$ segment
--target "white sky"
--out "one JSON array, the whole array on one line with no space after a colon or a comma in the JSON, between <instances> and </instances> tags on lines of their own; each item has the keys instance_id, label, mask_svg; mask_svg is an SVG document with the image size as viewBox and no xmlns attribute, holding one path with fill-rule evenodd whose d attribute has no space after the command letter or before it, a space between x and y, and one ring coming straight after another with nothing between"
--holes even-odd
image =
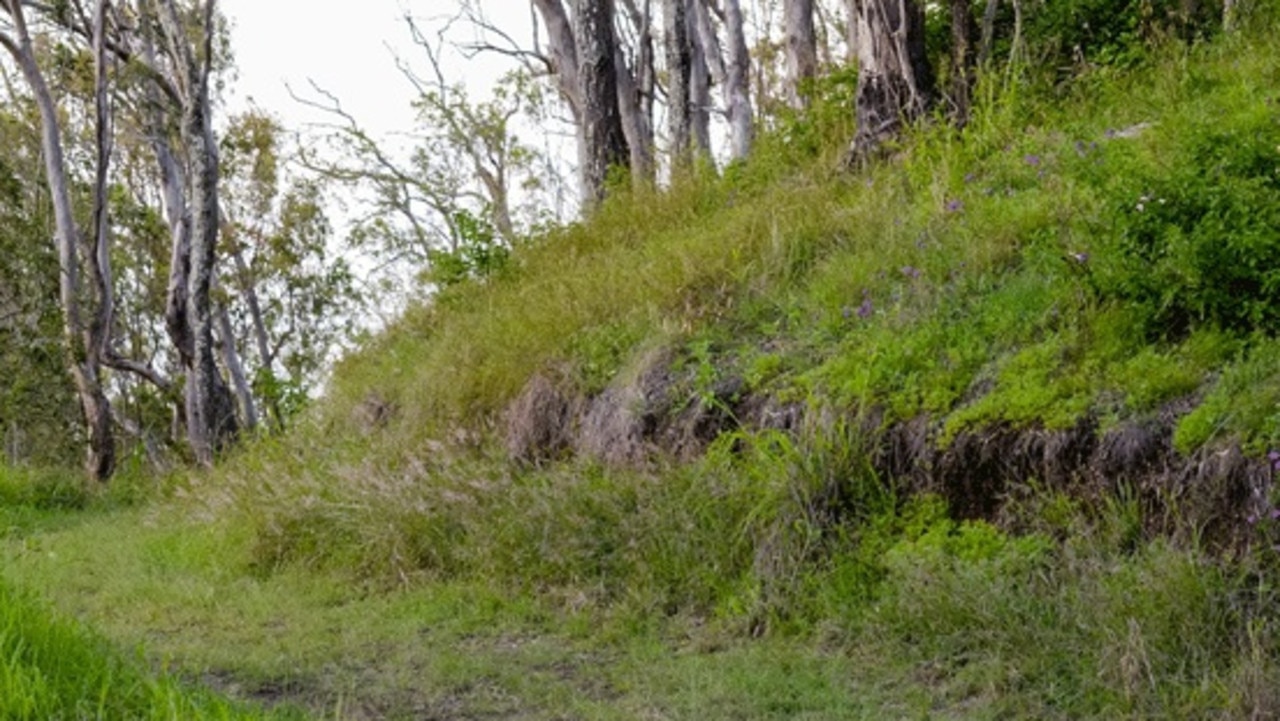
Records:
<instances>
[{"instance_id":1,"label":"white sky","mask_svg":"<svg viewBox=\"0 0 1280 721\"><path fill-rule=\"evenodd\" d=\"M336 95L361 124L377 136L411 129L413 88L395 67L396 52L420 70L426 69L425 55L412 44L404 16L411 11L424 27L453 12L457 3L446 0L363 0L357 3L328 0L221 0L220 9L232 21L232 42L239 74L229 95L232 112L246 107L250 100L261 108L279 116L288 128L299 129L307 122L320 120L324 117L292 100L287 88L304 97L316 97L309 85L310 80ZM455 57L444 68L447 76L465 80L478 92L487 88L508 65L498 56L484 56L468 61ZM499 0L489 5L522 10L512 18L518 28L527 28L528 7L524 0ZM527 38L527 31L512 33L521 40Z\"/></svg>"}]
</instances>

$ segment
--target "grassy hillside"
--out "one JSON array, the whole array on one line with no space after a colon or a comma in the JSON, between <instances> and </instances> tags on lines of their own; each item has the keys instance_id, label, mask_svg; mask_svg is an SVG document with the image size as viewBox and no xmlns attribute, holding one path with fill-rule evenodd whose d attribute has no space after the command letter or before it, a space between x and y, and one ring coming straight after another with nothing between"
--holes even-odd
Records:
<instances>
[{"instance_id":1,"label":"grassy hillside","mask_svg":"<svg viewBox=\"0 0 1280 721\"><path fill-rule=\"evenodd\" d=\"M1280 441L1280 57L1272 21L1257 16L1252 27L1213 42L1157 44L1147 55L1062 76L991 76L966 129L926 123L866 171L839 169L849 124L850 77L831 78L813 114L774 127L750 163L675 179L667 190L620 190L588 220L529 242L495 279L449 287L339 366L329 393L287 436L254 442L216 472L179 483L156 507L65 513L52 525L16 523L5 545L6 575L90 619L110 637L251 698L298 701L320 714L357 717L668 718L1141 718L1272 717L1280 713L1280 638L1272 452Z\"/></svg>"},{"instance_id":2,"label":"grassy hillside","mask_svg":"<svg viewBox=\"0 0 1280 721\"><path fill-rule=\"evenodd\" d=\"M521 248L508 272L492 281L451 288L404 318L339 368L330 395L290 437L252 449L204 489L213 502L237 505L260 525L262 563L317 562L359 566L373 577L499 573L540 585L575 547L577 534L557 516L627 488L636 509L658 508L645 533L666 537L662 524L708 529L712 539L783 512L776 506L809 482L834 516L864 516L867 498L905 488L939 493L957 516L997 521L1007 500L1034 485L1095 500L1127 485L1165 531L1211 531L1214 542L1240 543L1244 516L1263 509L1269 450L1280 445L1278 347L1272 335L1280 305L1280 123L1276 110L1280 60L1261 28L1206 44L1167 43L1129 71L1103 66L1054 86L992 78L970 124L961 132L937 122L918 129L882 163L862 173L837 170L847 128L847 78L832 79L826 106L769 134L756 158L717 177L681 178L666 191L621 191L592 218ZM529 550L548 524L565 533L566 548ZM635 512L590 521L614 531ZM709 540L697 546L730 555L723 542Z\"/></svg>"}]
</instances>

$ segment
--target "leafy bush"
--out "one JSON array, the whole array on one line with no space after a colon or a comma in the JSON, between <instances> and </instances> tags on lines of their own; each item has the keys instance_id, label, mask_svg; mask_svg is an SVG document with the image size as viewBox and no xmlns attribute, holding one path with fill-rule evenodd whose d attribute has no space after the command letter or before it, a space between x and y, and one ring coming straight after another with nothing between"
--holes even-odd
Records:
<instances>
[{"instance_id":1,"label":"leafy bush","mask_svg":"<svg viewBox=\"0 0 1280 721\"><path fill-rule=\"evenodd\" d=\"M1125 66L1131 65L1143 57L1146 43L1159 35L1171 34L1186 38L1210 33L1220 21L1214 3L1187 3L1180 0L1074 0L1070 2L1039 2L1029 14L1026 31L1027 43L1034 53L1045 58L1050 67L1068 67L1078 61Z\"/></svg>"},{"instance_id":2,"label":"leafy bush","mask_svg":"<svg viewBox=\"0 0 1280 721\"><path fill-rule=\"evenodd\" d=\"M1196 327L1206 326L1244 332L1259 330L1272 332L1280 318L1280 221L1280 123L1261 103L1243 117L1214 120L1174 129L1184 135L1157 163L1123 175L1109 190L1114 202L1114 263L1099 277L1102 293L1142 307L1147 315L1146 334L1149 339L1178 339Z\"/></svg>"}]
</instances>

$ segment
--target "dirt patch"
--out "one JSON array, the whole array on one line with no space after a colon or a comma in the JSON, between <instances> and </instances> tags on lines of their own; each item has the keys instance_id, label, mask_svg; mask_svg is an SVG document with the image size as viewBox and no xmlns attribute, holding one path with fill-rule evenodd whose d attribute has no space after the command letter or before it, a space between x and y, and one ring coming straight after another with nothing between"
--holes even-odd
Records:
<instances>
[{"instance_id":1,"label":"dirt patch","mask_svg":"<svg viewBox=\"0 0 1280 721\"><path fill-rule=\"evenodd\" d=\"M366 435L385 427L398 412L398 407L376 392L372 392L353 408L352 416L357 426Z\"/></svg>"},{"instance_id":2,"label":"dirt patch","mask_svg":"<svg viewBox=\"0 0 1280 721\"><path fill-rule=\"evenodd\" d=\"M583 402L565 389L569 386L562 379L547 373L539 373L532 378L504 414L505 447L509 457L521 464L535 464L560 458L571 450L575 419Z\"/></svg>"},{"instance_id":3,"label":"dirt patch","mask_svg":"<svg viewBox=\"0 0 1280 721\"><path fill-rule=\"evenodd\" d=\"M581 420L574 442L575 450L579 455L616 466L642 466L655 450L655 432L660 421L669 411L675 379L670 367L669 353L660 350L648 353L628 372L622 374L601 393L589 402Z\"/></svg>"}]
</instances>

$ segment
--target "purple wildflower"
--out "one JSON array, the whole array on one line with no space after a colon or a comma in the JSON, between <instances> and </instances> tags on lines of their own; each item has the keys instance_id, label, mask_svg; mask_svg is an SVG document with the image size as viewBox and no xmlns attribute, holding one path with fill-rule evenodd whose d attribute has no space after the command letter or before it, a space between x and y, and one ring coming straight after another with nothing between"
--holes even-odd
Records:
<instances>
[{"instance_id":1,"label":"purple wildflower","mask_svg":"<svg viewBox=\"0 0 1280 721\"><path fill-rule=\"evenodd\" d=\"M868 291L864 290L863 293L863 299L856 312L859 318L865 319L870 317L874 311L874 307Z\"/></svg>"},{"instance_id":2,"label":"purple wildflower","mask_svg":"<svg viewBox=\"0 0 1280 721\"><path fill-rule=\"evenodd\" d=\"M1041 161L1040 155L1033 154L1028 154L1024 156L1025 162L1029 165L1036 167L1040 165Z\"/></svg>"},{"instance_id":3,"label":"purple wildflower","mask_svg":"<svg viewBox=\"0 0 1280 721\"><path fill-rule=\"evenodd\" d=\"M909 279L914 280L919 278L921 274L921 271L913 266L908 265L901 268L900 270L903 275Z\"/></svg>"},{"instance_id":4,"label":"purple wildflower","mask_svg":"<svg viewBox=\"0 0 1280 721\"><path fill-rule=\"evenodd\" d=\"M970 184L976 180L976 174L971 172L965 175L963 180L965 184Z\"/></svg>"},{"instance_id":5,"label":"purple wildflower","mask_svg":"<svg viewBox=\"0 0 1280 721\"><path fill-rule=\"evenodd\" d=\"M964 205L962 201L958 199L951 199L946 205L947 212L956 213L963 211Z\"/></svg>"}]
</instances>

